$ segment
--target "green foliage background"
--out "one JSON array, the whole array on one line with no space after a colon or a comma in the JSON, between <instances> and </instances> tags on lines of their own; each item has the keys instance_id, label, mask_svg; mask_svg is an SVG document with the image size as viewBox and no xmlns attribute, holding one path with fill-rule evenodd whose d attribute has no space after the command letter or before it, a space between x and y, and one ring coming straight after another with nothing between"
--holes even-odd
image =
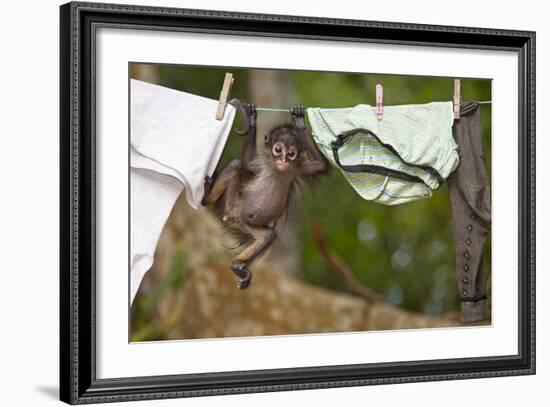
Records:
<instances>
[{"instance_id":1,"label":"green foliage background","mask_svg":"<svg viewBox=\"0 0 550 407\"><path fill-rule=\"evenodd\" d=\"M349 264L360 281L384 296L385 300L409 310L438 315L457 308L458 303L454 269L454 243L452 235L450 204L446 184L442 185L431 198L393 207L389 207L365 201L356 194L337 169L333 169L332 173L320 181L313 191L305 191L296 209L300 212L301 270L303 280L334 290L347 291L339 276L330 270L326 262L316 249L311 237L312 221L320 222L331 248ZM414 104L452 100L453 78L295 71L290 71L289 79L294 84L297 103L310 107L349 107L360 103L373 104L375 97L375 85L380 82L384 87L384 101L385 105ZM256 104L249 97L248 81L249 69L172 66L162 65L158 67L161 85L218 100L225 71L232 71L236 80L231 96ZM491 100L491 80L462 79L462 96L464 101ZM484 143L489 173L491 168L491 104L481 106ZM233 132L224 151L221 165L240 155L242 139ZM485 247L484 265L490 277L491 245ZM140 304L138 295L137 309L149 309L153 304ZM166 284L182 284L181 278L177 278ZM266 112L258 112L260 122L263 116ZM234 125L241 128L240 117ZM134 312L134 317L139 319L140 312ZM174 263L181 263L181 259L174 259Z\"/></svg>"}]
</instances>

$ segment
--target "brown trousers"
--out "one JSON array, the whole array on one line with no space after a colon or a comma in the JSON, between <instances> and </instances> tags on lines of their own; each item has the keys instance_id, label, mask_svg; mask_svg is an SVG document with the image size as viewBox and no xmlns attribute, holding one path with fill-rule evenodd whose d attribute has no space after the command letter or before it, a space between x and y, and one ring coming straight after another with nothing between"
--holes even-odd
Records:
<instances>
[{"instance_id":1,"label":"brown trousers","mask_svg":"<svg viewBox=\"0 0 550 407\"><path fill-rule=\"evenodd\" d=\"M453 128L453 135L459 148L460 158L460 164L448 179L448 183L451 205L452 209L456 256L456 274L461 304L463 322L473 322L487 318L486 278L482 260L484 243L490 230L491 220L491 201L490 184L485 166L482 139L479 104L475 103L461 104L461 118L455 121Z\"/></svg>"}]
</instances>

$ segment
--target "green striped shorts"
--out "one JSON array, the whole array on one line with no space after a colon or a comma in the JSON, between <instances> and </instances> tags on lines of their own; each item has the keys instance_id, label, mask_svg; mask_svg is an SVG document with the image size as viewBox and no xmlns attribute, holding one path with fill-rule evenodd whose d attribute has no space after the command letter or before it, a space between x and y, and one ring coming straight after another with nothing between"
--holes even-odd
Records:
<instances>
[{"instance_id":1,"label":"green striped shorts","mask_svg":"<svg viewBox=\"0 0 550 407\"><path fill-rule=\"evenodd\" d=\"M459 161L458 148L452 136L453 117L452 102L435 102L427 104L413 105L385 106L383 118L378 121L374 107L367 105L358 105L351 108L334 109L308 108L307 113L313 136L320 150L334 166L338 168L359 195L365 199L387 205L395 205L413 201L418 199L431 197L433 191L457 168Z\"/></svg>"}]
</instances>

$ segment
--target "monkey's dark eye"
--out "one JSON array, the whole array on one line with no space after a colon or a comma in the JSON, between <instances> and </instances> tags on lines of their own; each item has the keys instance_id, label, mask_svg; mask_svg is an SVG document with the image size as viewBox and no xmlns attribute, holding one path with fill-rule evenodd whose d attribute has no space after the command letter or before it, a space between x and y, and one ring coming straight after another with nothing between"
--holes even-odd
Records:
<instances>
[{"instance_id":1,"label":"monkey's dark eye","mask_svg":"<svg viewBox=\"0 0 550 407\"><path fill-rule=\"evenodd\" d=\"M292 150L287 154L290 159L293 160L296 156L296 152L293 150Z\"/></svg>"},{"instance_id":2,"label":"monkey's dark eye","mask_svg":"<svg viewBox=\"0 0 550 407\"><path fill-rule=\"evenodd\" d=\"M281 155L283 151L283 149L281 145L277 144L273 147L273 154L277 156Z\"/></svg>"}]
</instances>

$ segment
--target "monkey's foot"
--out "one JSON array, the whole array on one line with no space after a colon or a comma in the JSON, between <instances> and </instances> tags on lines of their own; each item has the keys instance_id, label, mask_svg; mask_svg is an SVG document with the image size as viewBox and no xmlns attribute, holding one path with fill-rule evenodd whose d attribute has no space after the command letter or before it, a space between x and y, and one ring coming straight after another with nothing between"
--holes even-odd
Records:
<instances>
[{"instance_id":1,"label":"monkey's foot","mask_svg":"<svg viewBox=\"0 0 550 407\"><path fill-rule=\"evenodd\" d=\"M239 282L236 286L240 289L247 289L250 284L252 276L251 272L247 270L246 273L247 273L247 277L244 278L239 280Z\"/></svg>"},{"instance_id":2,"label":"monkey's foot","mask_svg":"<svg viewBox=\"0 0 550 407\"><path fill-rule=\"evenodd\" d=\"M240 260L234 259L231 264L231 269L239 278L239 282L236 286L241 289L246 289L250 285L252 274L248 269L246 263Z\"/></svg>"},{"instance_id":3,"label":"monkey's foot","mask_svg":"<svg viewBox=\"0 0 550 407\"><path fill-rule=\"evenodd\" d=\"M240 112L243 116L245 123L245 128L242 130L235 129L235 132L240 135L244 135L250 133L251 130L255 131L256 126L257 112L255 104L244 103L234 97L229 103L236 107Z\"/></svg>"},{"instance_id":4,"label":"monkey's foot","mask_svg":"<svg viewBox=\"0 0 550 407\"><path fill-rule=\"evenodd\" d=\"M207 206L208 202L208 197L212 189L214 182L214 178L207 175L205 176L204 187L204 195L202 200L201 203L203 206Z\"/></svg>"}]
</instances>

